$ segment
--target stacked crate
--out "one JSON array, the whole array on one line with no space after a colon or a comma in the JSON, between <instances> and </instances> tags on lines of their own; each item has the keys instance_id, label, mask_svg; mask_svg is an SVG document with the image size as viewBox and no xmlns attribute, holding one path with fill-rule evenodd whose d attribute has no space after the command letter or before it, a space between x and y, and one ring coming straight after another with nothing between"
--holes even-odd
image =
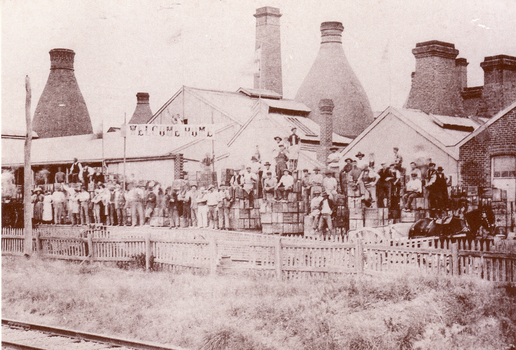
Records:
<instances>
[{"instance_id":1,"label":"stacked crate","mask_svg":"<svg viewBox=\"0 0 516 350\"><path fill-rule=\"evenodd\" d=\"M389 217L389 212L388 208L364 208L364 227L378 227L387 225Z\"/></svg>"},{"instance_id":2,"label":"stacked crate","mask_svg":"<svg viewBox=\"0 0 516 350\"><path fill-rule=\"evenodd\" d=\"M406 211L401 211L400 219L402 223L413 223L417 221L426 217L426 210L422 209L414 209L416 210Z\"/></svg>"},{"instance_id":3,"label":"stacked crate","mask_svg":"<svg viewBox=\"0 0 516 350\"><path fill-rule=\"evenodd\" d=\"M258 198L254 202L254 206L252 209L248 199L244 199L236 198L231 207L229 213L229 229L236 230L259 230L261 226L260 215L260 204Z\"/></svg>"},{"instance_id":4,"label":"stacked crate","mask_svg":"<svg viewBox=\"0 0 516 350\"><path fill-rule=\"evenodd\" d=\"M302 234L304 231L305 210L303 201L281 202L283 201L263 201L263 202L260 208L260 217L263 233L272 234Z\"/></svg>"},{"instance_id":5,"label":"stacked crate","mask_svg":"<svg viewBox=\"0 0 516 350\"><path fill-rule=\"evenodd\" d=\"M207 171L209 172L202 171L198 171L196 174L196 183L199 188L202 187L208 188L210 184L211 185L217 185L217 176L216 172Z\"/></svg>"},{"instance_id":6,"label":"stacked crate","mask_svg":"<svg viewBox=\"0 0 516 350\"><path fill-rule=\"evenodd\" d=\"M230 186L230 182L234 174L234 170L232 169L222 169L221 174L220 185L229 186Z\"/></svg>"}]
</instances>

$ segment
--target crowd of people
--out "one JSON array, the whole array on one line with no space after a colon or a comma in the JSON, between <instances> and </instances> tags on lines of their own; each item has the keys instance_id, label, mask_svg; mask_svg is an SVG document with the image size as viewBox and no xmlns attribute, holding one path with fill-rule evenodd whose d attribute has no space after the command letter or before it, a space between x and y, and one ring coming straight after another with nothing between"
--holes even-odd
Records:
<instances>
[{"instance_id":1,"label":"crowd of people","mask_svg":"<svg viewBox=\"0 0 516 350\"><path fill-rule=\"evenodd\" d=\"M297 158L290 158L299 143L294 127L288 139L292 141L287 152L282 137L276 137L277 147L274 154L275 166L267 161L263 164L257 147L248 165L236 170L230 179L218 186L214 184L198 187L183 180L174 180L174 184L166 188L154 181L129 181L125 183L106 179L100 168L95 169L81 163L75 158L67 176L60 168L54 178L54 192L44 191L39 186L33 191L34 219L37 223L84 225L92 223L123 226L149 225L154 217L168 222L169 227L192 227L229 229L229 211L236 198L246 198L251 209L258 197L268 201L287 201L291 192L301 192L306 212L314 218L314 229L321 231L327 228L331 232L333 227L331 218L335 216L335 198L358 197L365 207L375 207L409 211L414 207L415 198L422 197L428 198L432 215L445 208L448 197L448 183L441 167L428 160L427 164L421 165L411 162L408 169L403 168L403 158L395 147L392 162L382 162L378 170L373 162L365 160L365 155L359 151L354 158L347 158L341 168L338 148L332 147L324 172L319 168L297 170ZM159 227L165 223L156 222ZM345 200L338 205L346 205Z\"/></svg>"}]
</instances>

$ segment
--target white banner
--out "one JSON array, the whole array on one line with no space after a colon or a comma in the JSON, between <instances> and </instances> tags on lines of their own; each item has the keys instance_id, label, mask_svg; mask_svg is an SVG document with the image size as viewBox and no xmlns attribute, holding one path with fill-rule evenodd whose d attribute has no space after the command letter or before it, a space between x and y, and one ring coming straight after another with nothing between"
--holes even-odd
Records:
<instances>
[{"instance_id":1,"label":"white banner","mask_svg":"<svg viewBox=\"0 0 516 350\"><path fill-rule=\"evenodd\" d=\"M215 125L213 124L200 125L178 124L171 124L167 125L157 124L129 124L127 127L127 136L132 137L147 137L170 138L181 138L204 139L210 139L214 138Z\"/></svg>"}]
</instances>

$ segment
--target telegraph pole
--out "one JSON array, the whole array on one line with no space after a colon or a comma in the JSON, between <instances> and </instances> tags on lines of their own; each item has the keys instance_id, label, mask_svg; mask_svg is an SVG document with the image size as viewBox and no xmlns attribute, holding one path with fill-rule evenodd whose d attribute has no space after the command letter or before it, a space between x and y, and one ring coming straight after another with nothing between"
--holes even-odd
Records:
<instances>
[{"instance_id":1,"label":"telegraph pole","mask_svg":"<svg viewBox=\"0 0 516 350\"><path fill-rule=\"evenodd\" d=\"M26 113L26 134L24 148L24 223L24 233L25 237L24 242L24 255L30 257L32 252L32 218L33 214L31 209L31 194L32 180L31 157L32 129L32 123L30 110L31 104L31 89L29 76L27 75L25 79L26 95L25 111Z\"/></svg>"}]
</instances>

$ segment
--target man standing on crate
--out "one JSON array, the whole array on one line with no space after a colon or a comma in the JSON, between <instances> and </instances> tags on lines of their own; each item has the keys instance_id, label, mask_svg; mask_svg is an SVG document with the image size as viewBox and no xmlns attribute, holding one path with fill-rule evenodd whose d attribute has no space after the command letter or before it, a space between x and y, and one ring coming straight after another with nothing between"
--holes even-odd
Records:
<instances>
[{"instance_id":1,"label":"man standing on crate","mask_svg":"<svg viewBox=\"0 0 516 350\"><path fill-rule=\"evenodd\" d=\"M312 199L315 195L315 194L317 190L320 194L322 191L323 175L319 173L320 169L317 167L313 168L314 174L312 174L310 182L311 192Z\"/></svg>"},{"instance_id":2,"label":"man standing on crate","mask_svg":"<svg viewBox=\"0 0 516 350\"><path fill-rule=\"evenodd\" d=\"M286 152L285 148L283 144L279 144L279 150L277 156L275 157L276 163L276 177L279 179L287 168L288 170L287 163L289 159L286 153Z\"/></svg>"},{"instance_id":3,"label":"man standing on crate","mask_svg":"<svg viewBox=\"0 0 516 350\"><path fill-rule=\"evenodd\" d=\"M291 171L296 171L297 167L300 149L300 145L301 139L296 133L297 129L296 127L292 127L291 129L292 133L288 138L289 147L288 151L289 151L290 160L289 161L290 167L289 167Z\"/></svg>"},{"instance_id":4,"label":"man standing on crate","mask_svg":"<svg viewBox=\"0 0 516 350\"><path fill-rule=\"evenodd\" d=\"M329 197L328 193L324 192L322 194L322 200L320 205L320 209L319 232L324 234L324 224L326 223L327 228L330 235L334 235L332 221L333 203Z\"/></svg>"},{"instance_id":5,"label":"man standing on crate","mask_svg":"<svg viewBox=\"0 0 516 350\"><path fill-rule=\"evenodd\" d=\"M254 173L250 170L252 170L251 166L247 166L246 171L243 176L244 184L243 188L245 193L247 194L247 197L249 201L249 206L250 208L254 208L254 189L256 184L258 180L257 174Z\"/></svg>"},{"instance_id":6,"label":"man standing on crate","mask_svg":"<svg viewBox=\"0 0 516 350\"><path fill-rule=\"evenodd\" d=\"M310 175L308 169L303 169L303 176L301 180L302 190L302 196L304 204L305 209L308 215L310 210L309 205L311 184L311 180Z\"/></svg>"}]
</instances>

